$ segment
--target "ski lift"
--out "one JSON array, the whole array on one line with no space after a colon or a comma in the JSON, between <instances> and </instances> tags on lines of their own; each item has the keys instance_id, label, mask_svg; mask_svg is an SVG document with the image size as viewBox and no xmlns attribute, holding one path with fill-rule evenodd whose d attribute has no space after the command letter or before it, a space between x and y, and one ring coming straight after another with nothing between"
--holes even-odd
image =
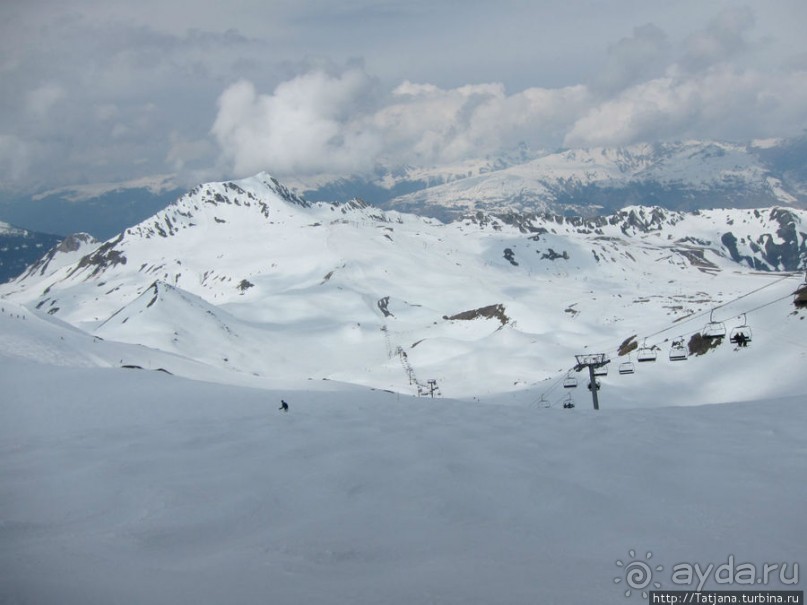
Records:
<instances>
[{"instance_id":1,"label":"ski lift","mask_svg":"<svg viewBox=\"0 0 807 605\"><path fill-rule=\"evenodd\" d=\"M670 351L669 356L670 361L677 361L686 360L688 357L688 353L684 343L684 339L682 338L673 341Z\"/></svg>"},{"instance_id":2,"label":"ski lift","mask_svg":"<svg viewBox=\"0 0 807 605\"><path fill-rule=\"evenodd\" d=\"M545 394L542 394L538 402L538 405L544 408L549 408L551 405L549 401L546 398Z\"/></svg>"},{"instance_id":3,"label":"ski lift","mask_svg":"<svg viewBox=\"0 0 807 605\"><path fill-rule=\"evenodd\" d=\"M652 347L648 347L646 344L646 338L642 347L638 349L637 354L637 362L655 362L657 358L657 353L656 349Z\"/></svg>"},{"instance_id":4,"label":"ski lift","mask_svg":"<svg viewBox=\"0 0 807 605\"><path fill-rule=\"evenodd\" d=\"M743 320L742 324L732 328L730 335L730 342L737 344L740 347L747 347L752 339L752 329L747 325L746 314L742 314Z\"/></svg>"},{"instance_id":5,"label":"ski lift","mask_svg":"<svg viewBox=\"0 0 807 605\"><path fill-rule=\"evenodd\" d=\"M723 338L726 334L726 328L723 322L714 321L713 314L714 308L710 312L710 321L704 328L702 332L702 337L710 340Z\"/></svg>"},{"instance_id":6,"label":"ski lift","mask_svg":"<svg viewBox=\"0 0 807 605\"><path fill-rule=\"evenodd\" d=\"M620 375L634 374L635 370L634 365L631 361L622 362L619 366L618 371Z\"/></svg>"},{"instance_id":7,"label":"ski lift","mask_svg":"<svg viewBox=\"0 0 807 605\"><path fill-rule=\"evenodd\" d=\"M569 375L567 375L563 382L563 388L569 389L578 387L578 381L576 377Z\"/></svg>"},{"instance_id":8,"label":"ski lift","mask_svg":"<svg viewBox=\"0 0 807 605\"><path fill-rule=\"evenodd\" d=\"M608 372L608 368L607 364L606 364L594 367L593 372L594 376L607 376Z\"/></svg>"},{"instance_id":9,"label":"ski lift","mask_svg":"<svg viewBox=\"0 0 807 605\"><path fill-rule=\"evenodd\" d=\"M575 406L572 397L570 392L563 402L563 408L566 409L573 409Z\"/></svg>"}]
</instances>

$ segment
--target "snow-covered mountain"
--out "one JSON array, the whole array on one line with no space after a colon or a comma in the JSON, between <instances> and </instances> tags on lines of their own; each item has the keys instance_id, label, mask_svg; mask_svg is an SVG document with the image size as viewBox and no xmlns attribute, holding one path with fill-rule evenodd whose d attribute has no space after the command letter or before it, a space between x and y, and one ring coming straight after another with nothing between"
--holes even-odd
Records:
<instances>
[{"instance_id":1,"label":"snow-covered mountain","mask_svg":"<svg viewBox=\"0 0 807 605\"><path fill-rule=\"evenodd\" d=\"M764 336L754 341L753 354L735 351L730 343L698 356L684 373L700 389L670 391L664 402L704 402L747 397L748 385L735 385L733 371L705 379L723 366L772 373L803 352L785 345L806 325L793 313L792 294L803 276L775 273L796 269L807 257L807 212L795 209L719 210L685 213L633 206L608 217L585 220L546 214L476 214L451 223L374 208L356 200L346 204L309 203L265 173L245 180L201 185L159 213L102 244L92 243L68 263L53 254L46 270L34 268L0 290L4 298L54 316L106 340L137 344L207 365L240 381L243 377L336 380L402 392L474 397L521 391L535 397L538 382L548 387L574 365L574 354L605 351L625 363L642 341L666 353L675 338L697 336L710 319L732 325L753 321ZM648 384L666 385L675 380L658 366L619 384L621 402L637 401ZM758 384L763 393L792 394L797 379L788 377Z\"/></svg>"},{"instance_id":2,"label":"snow-covered mountain","mask_svg":"<svg viewBox=\"0 0 807 605\"><path fill-rule=\"evenodd\" d=\"M807 176L803 167L807 158L807 138L742 144L712 141L692 141L636 145L622 148L573 149L556 152L533 152L494 161L466 162L458 166L382 171L370 179L355 178L346 182L315 183L297 186L309 199L337 199L347 183L376 205L448 219L472 211L548 211L588 215L609 213L630 205L659 206L675 210L691 210L722 207L749 208L781 205L807 207Z\"/></svg>"},{"instance_id":3,"label":"snow-covered mountain","mask_svg":"<svg viewBox=\"0 0 807 605\"><path fill-rule=\"evenodd\" d=\"M99 246L100 242L90 235L85 233L76 233L65 238L52 248L43 256L29 266L19 277L25 279L34 276L38 278L49 276L64 266L70 265L79 260Z\"/></svg>"}]
</instances>

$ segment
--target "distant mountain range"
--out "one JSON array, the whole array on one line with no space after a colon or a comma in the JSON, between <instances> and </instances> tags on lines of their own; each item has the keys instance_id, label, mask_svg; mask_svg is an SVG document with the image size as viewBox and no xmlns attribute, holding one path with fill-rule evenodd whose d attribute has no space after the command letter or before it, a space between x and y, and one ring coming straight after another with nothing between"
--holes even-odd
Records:
<instances>
[{"instance_id":1,"label":"distant mountain range","mask_svg":"<svg viewBox=\"0 0 807 605\"><path fill-rule=\"evenodd\" d=\"M691 210L711 208L757 208L779 206L807 208L807 136L788 139L756 141L745 144L711 141L694 141L637 145L619 148L572 149L554 152L536 151L523 147L498 156L430 167L381 166L371 175L325 175L302 179L283 179L287 186L310 201L343 202L357 197L381 209L395 209L449 221L478 210L498 212L551 212L563 215L591 216L609 214L630 205L657 206L673 210ZM186 191L168 174L126 182L76 186L25 194L0 191L0 220L34 231L64 235L85 231L102 241L155 214Z\"/></svg>"},{"instance_id":2,"label":"distant mountain range","mask_svg":"<svg viewBox=\"0 0 807 605\"><path fill-rule=\"evenodd\" d=\"M296 186L308 200L342 200L349 191L375 205L449 220L476 210L503 212L514 211L530 212L545 211L568 215L590 216L610 213L630 205L657 206L673 210L693 210L711 208L751 208L777 206L807 207L807 137L793 139L757 141L744 145L712 141L694 141L637 145L621 148L574 149L551 153L531 153L446 167L381 170L371 178L360 177L324 179L310 186L301 183Z\"/></svg>"},{"instance_id":3,"label":"distant mountain range","mask_svg":"<svg viewBox=\"0 0 807 605\"><path fill-rule=\"evenodd\" d=\"M84 185L31 193L0 191L0 220L32 231L57 234L63 237L75 233L86 232L99 239L106 239L147 218L171 203L185 191L169 176L160 176L148 179L141 179L124 183Z\"/></svg>"}]
</instances>

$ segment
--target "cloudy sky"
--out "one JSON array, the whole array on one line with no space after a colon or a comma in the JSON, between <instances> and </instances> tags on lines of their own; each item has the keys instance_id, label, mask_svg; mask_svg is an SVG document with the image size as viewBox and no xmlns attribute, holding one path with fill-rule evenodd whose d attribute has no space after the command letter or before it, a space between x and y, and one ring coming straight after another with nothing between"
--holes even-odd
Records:
<instances>
[{"instance_id":1,"label":"cloudy sky","mask_svg":"<svg viewBox=\"0 0 807 605\"><path fill-rule=\"evenodd\" d=\"M690 138L746 139L799 135L807 128L807 3L803 0L496 0L138 0L2 0L0 10L0 187L26 188L125 180L175 172L188 182L244 176L264 169L278 176L364 172L380 163L432 165L495 154L523 143L538 150Z\"/></svg>"}]
</instances>

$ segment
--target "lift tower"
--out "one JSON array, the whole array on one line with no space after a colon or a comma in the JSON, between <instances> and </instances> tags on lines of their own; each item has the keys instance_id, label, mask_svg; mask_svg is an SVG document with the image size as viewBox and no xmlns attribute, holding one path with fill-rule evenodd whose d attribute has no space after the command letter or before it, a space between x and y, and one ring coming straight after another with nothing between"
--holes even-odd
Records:
<instances>
[{"instance_id":1,"label":"lift tower","mask_svg":"<svg viewBox=\"0 0 807 605\"><path fill-rule=\"evenodd\" d=\"M611 363L606 353L592 354L576 355L576 360L575 371L579 372L587 368L589 372L590 381L589 388L591 390L594 410L599 410L598 394L599 386L595 376L607 375L607 364Z\"/></svg>"}]
</instances>

